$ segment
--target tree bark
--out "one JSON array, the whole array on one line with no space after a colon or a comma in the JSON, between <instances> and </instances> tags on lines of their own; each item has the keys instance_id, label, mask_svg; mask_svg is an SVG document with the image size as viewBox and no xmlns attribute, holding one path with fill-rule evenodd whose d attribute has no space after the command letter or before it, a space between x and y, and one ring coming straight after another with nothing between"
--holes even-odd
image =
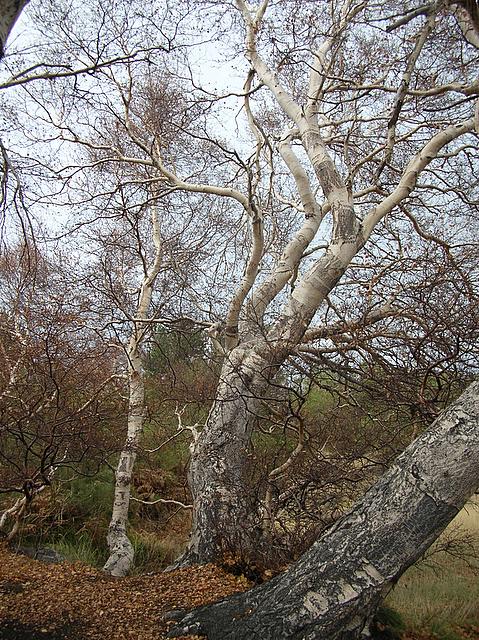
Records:
<instances>
[{"instance_id":1,"label":"tree bark","mask_svg":"<svg viewBox=\"0 0 479 640\"><path fill-rule=\"evenodd\" d=\"M270 363L250 348L237 347L229 355L224 364L216 398L209 415L206 425L194 446L189 471L189 482L193 497L193 521L192 534L187 551L177 562L175 566L199 562L219 561L228 553L232 553L239 558L250 559L257 554L260 539L254 501L248 490L247 472L249 467L250 438L256 418L258 406L264 395Z\"/></svg>"},{"instance_id":2,"label":"tree bark","mask_svg":"<svg viewBox=\"0 0 479 640\"><path fill-rule=\"evenodd\" d=\"M226 358L217 396L206 425L193 451L190 470L190 486L193 496L193 531L189 549L179 563L219 560L226 549L245 559L258 549L259 542L244 483L248 466L249 444L259 399L267 395L268 385L275 373L300 342L320 306L338 283L379 222L414 190L421 173L446 145L474 129L474 118L450 125L433 136L411 157L400 178L396 188L369 211L360 223L356 215L351 187L345 183L340 168L323 136L318 117L318 105L324 73L328 72L328 56L333 44L328 38L313 57L306 103L302 105L288 92L257 50L256 40L268 3L264 1L255 9L243 0L236 0L236 4L243 17L246 29L246 56L259 80L269 89L279 108L293 126L283 137L280 147L282 157L294 181L307 219L285 248L278 262L256 287L250 278L258 273L261 242L257 242L251 254L256 256L246 270L249 274L234 297L227 324ZM332 227L325 251L298 280L273 326L268 327L264 317L270 305L297 270L306 249L313 240L326 210L331 214ZM314 184L291 147L292 140L298 140L326 200L321 208L316 201ZM337 27L339 34L359 6L341 15ZM190 184L189 188L219 194L219 189ZM183 188L185 182L174 182Z\"/></svg>"},{"instance_id":3,"label":"tree bark","mask_svg":"<svg viewBox=\"0 0 479 640\"><path fill-rule=\"evenodd\" d=\"M15 23L25 6L28 4L29 0L2 0L0 4L0 60L4 55L4 50L7 39Z\"/></svg>"},{"instance_id":4,"label":"tree bark","mask_svg":"<svg viewBox=\"0 0 479 640\"><path fill-rule=\"evenodd\" d=\"M119 577L126 576L134 560L134 550L127 534L127 528L132 476L143 431L143 426L146 412L144 371L141 350L141 346L148 328L146 321L152 298L154 285L161 267L162 255L162 245L160 227L157 209L153 206L151 216L153 241L155 248L155 255L151 266L146 270L140 289L136 317L126 351L128 362L128 382L129 400L127 430L127 437L119 459L115 475L115 489L113 507L107 538L110 555L103 568L109 574Z\"/></svg>"},{"instance_id":5,"label":"tree bark","mask_svg":"<svg viewBox=\"0 0 479 640\"><path fill-rule=\"evenodd\" d=\"M142 433L145 411L144 386L144 377L141 359L137 349L136 341L133 337L134 348L129 350L129 404L127 436L115 473L115 489L112 516L110 521L107 539L110 554L103 568L109 574L118 577L126 576L134 560L134 550L127 534L128 517L132 476Z\"/></svg>"},{"instance_id":6,"label":"tree bark","mask_svg":"<svg viewBox=\"0 0 479 640\"><path fill-rule=\"evenodd\" d=\"M302 339L316 311L344 274L352 260L362 248L378 222L413 189L421 171L448 142L473 129L475 121L471 118L458 125L451 125L433 137L409 162L396 190L368 214L359 229L351 219L348 208L338 204L331 242L326 251L303 276L288 299L276 324L271 327L267 336L244 342L230 352L224 364L216 398L206 424L192 453L189 477L189 483L193 498L193 524L192 535L187 552L178 560L177 566L188 563L220 560L226 550L247 561L259 552L262 540L257 534L255 518L251 512L244 480L248 464L249 445L258 403L267 393L269 382L287 357Z\"/></svg>"},{"instance_id":7,"label":"tree bark","mask_svg":"<svg viewBox=\"0 0 479 640\"><path fill-rule=\"evenodd\" d=\"M244 639L302 639L354 640L368 635L368 624L378 605L406 569L419 558L444 529L479 485L479 383L475 382L436 420L432 427L407 448L383 476L348 513L327 532L285 573L246 593L233 596L218 603L192 611L170 632L169 637L187 634L206 634L209 640Z\"/></svg>"}]
</instances>

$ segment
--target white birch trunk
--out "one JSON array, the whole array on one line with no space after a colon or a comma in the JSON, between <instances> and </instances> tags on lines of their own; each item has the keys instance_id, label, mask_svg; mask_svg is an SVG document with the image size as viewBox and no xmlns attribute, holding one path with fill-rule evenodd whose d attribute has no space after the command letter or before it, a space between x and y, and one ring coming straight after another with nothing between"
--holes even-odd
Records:
<instances>
[{"instance_id":1,"label":"white birch trunk","mask_svg":"<svg viewBox=\"0 0 479 640\"><path fill-rule=\"evenodd\" d=\"M134 550L127 534L127 529L132 475L142 435L145 412L144 370L140 348L148 327L143 321L147 319L152 297L154 283L161 267L161 238L157 211L153 207L152 218L152 229L155 248L155 258L142 283L133 330L126 351L128 362L128 380L129 402L126 440L118 462L115 477L115 490L112 514L107 539L110 555L103 568L111 575L120 577L126 575L130 569L134 558Z\"/></svg>"},{"instance_id":2,"label":"white birch trunk","mask_svg":"<svg viewBox=\"0 0 479 640\"><path fill-rule=\"evenodd\" d=\"M135 552L127 534L128 515L130 499L130 492L133 470L142 433L145 412L144 383L144 376L141 358L138 352L136 340L133 336L128 350L129 366L128 375L129 397L129 404L127 430L127 437L117 465L115 476L115 488L112 514L107 538L110 554L108 559L104 566L104 570L114 576L126 576L133 562Z\"/></svg>"},{"instance_id":3,"label":"white birch trunk","mask_svg":"<svg viewBox=\"0 0 479 640\"><path fill-rule=\"evenodd\" d=\"M382 218L407 197L415 187L419 176L445 145L474 129L474 118L449 126L432 137L407 165L396 189L366 216L361 225L355 217L352 195L346 187L321 137L316 116L304 112L285 91L257 53L255 47L256 22L252 20L246 4L238 0L248 29L247 56L262 82L269 87L279 106L293 120L312 167L322 188L333 222L329 247L301 279L286 303L278 321L265 337L245 332L249 339L232 351L224 365L217 396L208 420L193 452L190 470L190 486L193 496L193 532L188 550L179 563L219 560L227 550L246 560L258 562L262 541L256 527L256 514L251 512L251 505L244 480L248 467L249 442L253 426L256 407L278 369L302 339L318 308L336 285ZM284 158L296 183L303 205L311 216L288 245L276 268L252 296L246 310L246 325L261 322L262 314L286 283L293 267L299 263L302 253L311 241L321 217L306 181L307 176L286 144L282 148ZM314 100L308 111L314 111Z\"/></svg>"},{"instance_id":4,"label":"white birch trunk","mask_svg":"<svg viewBox=\"0 0 479 640\"><path fill-rule=\"evenodd\" d=\"M421 556L455 516L479 485L479 383L476 382L438 418L431 428L406 449L384 475L347 514L328 531L295 563L283 574L249 592L233 596L216 604L200 608L190 613L170 632L169 637L191 634L206 635L211 640L293 640L354 640L367 637L369 622L378 605L405 570Z\"/></svg>"},{"instance_id":5,"label":"white birch trunk","mask_svg":"<svg viewBox=\"0 0 479 640\"><path fill-rule=\"evenodd\" d=\"M189 483L193 498L193 524L191 540L187 551L177 564L220 560L228 551L248 562L261 563L263 539L261 523L248 492L247 475L251 436L260 402L267 396L268 385L292 349L299 343L315 311L341 277L358 248L349 242L342 259L329 251L294 292L282 318L272 330L267 340L256 340L237 347L229 355L224 364L215 400L206 424L192 452L189 474Z\"/></svg>"},{"instance_id":6,"label":"white birch trunk","mask_svg":"<svg viewBox=\"0 0 479 640\"><path fill-rule=\"evenodd\" d=\"M244 350L241 346L233 350L224 363L215 401L211 409L207 422L194 447L189 470L189 483L193 498L193 522L191 539L187 551L177 562L176 566L198 562L218 561L229 553L250 560L258 557L261 551L258 546L261 542L255 508L255 503L248 491L249 444L257 413L257 409L263 397L270 365L268 361L251 349Z\"/></svg>"}]
</instances>

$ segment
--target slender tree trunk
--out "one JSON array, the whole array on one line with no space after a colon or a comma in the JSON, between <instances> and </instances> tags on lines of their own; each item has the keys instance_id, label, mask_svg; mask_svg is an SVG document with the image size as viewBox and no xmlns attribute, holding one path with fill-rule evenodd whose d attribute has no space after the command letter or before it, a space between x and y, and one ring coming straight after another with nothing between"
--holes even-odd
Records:
<instances>
[{"instance_id":1,"label":"slender tree trunk","mask_svg":"<svg viewBox=\"0 0 479 640\"><path fill-rule=\"evenodd\" d=\"M129 351L129 369L128 373L129 385L129 403L127 436L126 441L120 456L115 475L115 487L113 507L107 539L110 555L104 566L104 570L114 576L126 576L133 562L134 556L134 549L127 535L127 528L132 476L142 433L145 410L144 385L144 376L141 359L136 344ZM131 342L136 342L133 338Z\"/></svg>"},{"instance_id":2,"label":"slender tree trunk","mask_svg":"<svg viewBox=\"0 0 479 640\"><path fill-rule=\"evenodd\" d=\"M187 634L207 634L209 640L244 639L278 640L283 639L354 640L368 635L368 624L378 605L405 570L421 556L479 487L479 383L473 383L466 392L438 418L431 428L406 449L384 475L347 514L327 532L287 571L269 582L246 593L233 596L216 604L192 611L171 631L170 637Z\"/></svg>"},{"instance_id":3,"label":"slender tree trunk","mask_svg":"<svg viewBox=\"0 0 479 640\"><path fill-rule=\"evenodd\" d=\"M126 576L133 562L134 549L127 535L127 529L132 475L143 431L144 418L146 414L143 364L140 349L148 327L146 323L152 297L154 284L161 267L162 251L160 227L157 210L152 207L152 235L155 248L155 257L150 267L146 272L140 290L137 309L137 317L133 324L133 328L126 352L128 363L128 379L129 401L127 435L124 446L121 452L115 476L115 490L112 514L107 538L110 554L103 570L115 576Z\"/></svg>"}]
</instances>

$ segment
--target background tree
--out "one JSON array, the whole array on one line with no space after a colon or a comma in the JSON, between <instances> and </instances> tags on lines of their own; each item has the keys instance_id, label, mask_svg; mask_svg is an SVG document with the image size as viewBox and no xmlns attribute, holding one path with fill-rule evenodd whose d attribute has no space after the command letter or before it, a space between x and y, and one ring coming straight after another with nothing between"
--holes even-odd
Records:
<instances>
[{"instance_id":1,"label":"background tree","mask_svg":"<svg viewBox=\"0 0 479 640\"><path fill-rule=\"evenodd\" d=\"M148 328L149 315L155 281L162 267L162 242L160 224L157 210L153 204L151 218L151 228L155 251L153 260L149 265L143 262L144 271L139 290L137 307L134 311L134 318L132 322L132 331L126 348L129 400L127 437L117 465L114 503L108 538L110 554L104 568L113 575L126 575L133 561L134 550L126 532L132 475L143 427L146 410L145 401L145 388L143 359L141 353L141 346Z\"/></svg>"},{"instance_id":2,"label":"background tree","mask_svg":"<svg viewBox=\"0 0 479 640\"><path fill-rule=\"evenodd\" d=\"M152 416L145 400L145 344L153 327L170 322L167 318L194 304L194 283L211 250L205 232L214 237L214 222L206 215L204 220L195 220L202 207L202 202L197 200L195 209L173 196L157 177L146 159L137 163L125 159L136 151L144 155L145 143L138 137L155 130L159 142L176 161L181 162L184 151L177 140L181 134L174 119L175 109L179 106L178 117L183 124L194 116L181 109L181 96L172 79L168 85L166 76L156 80L139 76L132 66L130 79L125 86L115 75L111 79L112 92L101 95L110 107L117 109L117 122L112 119L105 123L100 135L95 127L78 130L69 124L67 137L77 146L81 145L85 151L78 154L78 168L75 173L75 189L83 209L73 223L71 234L77 230L80 242L88 237L91 266L86 269L82 284L100 293L96 310L102 333L117 344L124 352L127 371L130 403L126 439L117 467L115 496L108 538L110 554L104 569L116 576L127 574L133 560L133 547L126 533L133 469L138 454L145 420L148 413L150 425ZM96 191L91 185L99 175L103 180ZM135 100L131 100L132 87L136 88ZM119 129L118 123L127 129L123 132ZM89 109L88 101L82 108Z\"/></svg>"},{"instance_id":3,"label":"background tree","mask_svg":"<svg viewBox=\"0 0 479 640\"><path fill-rule=\"evenodd\" d=\"M9 540L13 539L38 494L66 476L95 475L114 447L113 422L122 408L118 399L116 367L111 350L100 341L85 321L81 301L76 294L65 290L68 268L58 260L55 264L31 246L17 245L2 255L0 268L1 314L1 342L2 374L0 398L0 491L2 495L1 530Z\"/></svg>"}]
</instances>

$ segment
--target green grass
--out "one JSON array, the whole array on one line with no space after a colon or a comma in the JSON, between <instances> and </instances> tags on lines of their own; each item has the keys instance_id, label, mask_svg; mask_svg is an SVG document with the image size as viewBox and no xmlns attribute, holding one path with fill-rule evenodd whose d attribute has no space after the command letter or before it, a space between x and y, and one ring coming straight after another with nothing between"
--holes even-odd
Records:
<instances>
[{"instance_id":1,"label":"green grass","mask_svg":"<svg viewBox=\"0 0 479 640\"><path fill-rule=\"evenodd\" d=\"M129 574L138 575L148 572L160 572L180 554L182 547L177 541L172 538L160 539L157 534L142 531L138 532L132 530L128 533L134 548L134 564ZM75 537L69 535L48 545L59 553L69 562L81 562L99 568L103 567L108 555L106 544L102 549L98 546L87 532L83 532Z\"/></svg>"},{"instance_id":2,"label":"green grass","mask_svg":"<svg viewBox=\"0 0 479 640\"><path fill-rule=\"evenodd\" d=\"M134 565L130 573L136 575L148 572L157 572L161 571L178 557L184 544L180 544L172 537L160 539L156 533L130 531L130 539L134 548Z\"/></svg>"},{"instance_id":3,"label":"green grass","mask_svg":"<svg viewBox=\"0 0 479 640\"><path fill-rule=\"evenodd\" d=\"M409 629L419 632L428 629L445 638L445 633L450 634L455 628L462 625L475 623L479 618L479 584L476 576L457 561L444 559L442 569L420 568L413 567L403 577L387 600L388 605L400 613Z\"/></svg>"},{"instance_id":4,"label":"green grass","mask_svg":"<svg viewBox=\"0 0 479 640\"><path fill-rule=\"evenodd\" d=\"M82 533L73 538L71 537L65 537L50 545L69 562L81 562L98 568L102 566L105 560L105 552L98 548L87 533Z\"/></svg>"},{"instance_id":5,"label":"green grass","mask_svg":"<svg viewBox=\"0 0 479 640\"><path fill-rule=\"evenodd\" d=\"M440 550L406 572L386 600L386 605L397 611L405 621L407 629L418 633L426 631L435 634L439 640L460 640L465 637L455 632L461 627L468 625L479 625L479 581L478 577L479 561L476 553L479 548L479 510L477 506L471 506L461 512L438 541L439 548L449 547L454 556Z\"/></svg>"}]
</instances>

